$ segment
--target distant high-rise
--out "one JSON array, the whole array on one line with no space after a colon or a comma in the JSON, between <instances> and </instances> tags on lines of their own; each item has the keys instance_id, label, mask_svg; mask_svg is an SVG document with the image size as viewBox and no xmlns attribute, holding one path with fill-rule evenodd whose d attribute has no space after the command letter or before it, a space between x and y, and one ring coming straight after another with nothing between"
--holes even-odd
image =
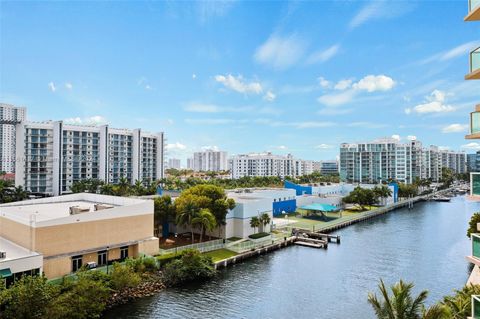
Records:
<instances>
[{"instance_id":1,"label":"distant high-rise","mask_svg":"<svg viewBox=\"0 0 480 319\"><path fill-rule=\"evenodd\" d=\"M168 168L173 169L177 169L178 171L181 167L181 160L176 158L169 158L168 163Z\"/></svg>"},{"instance_id":2,"label":"distant high-rise","mask_svg":"<svg viewBox=\"0 0 480 319\"><path fill-rule=\"evenodd\" d=\"M16 155L20 160L16 161L15 183L24 187L29 192L56 195L70 192L70 188L74 182L91 178L115 184L119 182L121 178L125 178L131 183L140 180L155 180L163 178L164 168L164 136L163 132L153 134L143 132L139 129L132 130L111 128L106 125L100 126L90 126L68 125L60 121L53 121L37 123L21 123L16 126Z\"/></svg>"},{"instance_id":3,"label":"distant high-rise","mask_svg":"<svg viewBox=\"0 0 480 319\"><path fill-rule=\"evenodd\" d=\"M300 159L296 159L290 154L284 156L282 155L275 155L269 152L257 154L253 153L249 154L235 155L230 158L230 171L232 178L236 179L247 176L255 177L256 176L260 177L263 176L277 176L282 178L287 177L295 177L303 175L304 165Z\"/></svg>"},{"instance_id":4,"label":"distant high-rise","mask_svg":"<svg viewBox=\"0 0 480 319\"><path fill-rule=\"evenodd\" d=\"M215 171L215 172L228 170L228 163L227 152L219 151L209 149L203 151L194 153L193 162L193 167L194 171Z\"/></svg>"},{"instance_id":5,"label":"distant high-rise","mask_svg":"<svg viewBox=\"0 0 480 319\"><path fill-rule=\"evenodd\" d=\"M15 153L16 133L15 135L16 124L26 120L26 108L13 106L14 105L0 103L0 171L11 173L15 172L15 160L16 158Z\"/></svg>"},{"instance_id":6,"label":"distant high-rise","mask_svg":"<svg viewBox=\"0 0 480 319\"><path fill-rule=\"evenodd\" d=\"M192 158L187 158L187 169L190 170L194 170L194 159Z\"/></svg>"},{"instance_id":7,"label":"distant high-rise","mask_svg":"<svg viewBox=\"0 0 480 319\"><path fill-rule=\"evenodd\" d=\"M442 168L449 168L458 173L466 173L466 158L465 153L445 150L441 150L435 146L431 146L428 148L423 148L421 142L414 140L403 143L395 139L387 138L367 143L347 143L341 144L340 151L340 176L343 180L348 182L369 183L377 183L390 180L394 180L405 183L410 183L414 182L416 178L423 179L431 178L434 182L441 180Z\"/></svg>"}]
</instances>

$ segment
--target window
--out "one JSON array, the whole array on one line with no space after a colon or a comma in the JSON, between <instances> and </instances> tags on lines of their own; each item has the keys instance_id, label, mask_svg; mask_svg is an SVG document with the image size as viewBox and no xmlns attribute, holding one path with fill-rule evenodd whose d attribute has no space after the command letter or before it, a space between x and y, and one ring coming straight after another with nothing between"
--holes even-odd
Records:
<instances>
[{"instance_id":1,"label":"window","mask_svg":"<svg viewBox=\"0 0 480 319\"><path fill-rule=\"evenodd\" d=\"M81 256L73 256L72 259L72 272L76 272L78 270L82 267L82 260L83 256L79 255Z\"/></svg>"},{"instance_id":2,"label":"window","mask_svg":"<svg viewBox=\"0 0 480 319\"><path fill-rule=\"evenodd\" d=\"M120 250L120 259L123 260L127 258L128 258L128 246L124 246L126 247L121 247Z\"/></svg>"},{"instance_id":3,"label":"window","mask_svg":"<svg viewBox=\"0 0 480 319\"><path fill-rule=\"evenodd\" d=\"M97 264L98 266L102 266L107 264L107 251L105 250L103 251L99 251L98 253L98 257Z\"/></svg>"}]
</instances>

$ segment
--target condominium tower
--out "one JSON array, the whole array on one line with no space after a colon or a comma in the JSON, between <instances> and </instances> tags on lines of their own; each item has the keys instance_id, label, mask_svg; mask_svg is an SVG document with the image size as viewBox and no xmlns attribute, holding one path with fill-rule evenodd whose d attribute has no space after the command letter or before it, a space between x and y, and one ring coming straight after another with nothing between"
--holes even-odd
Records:
<instances>
[{"instance_id":1,"label":"condominium tower","mask_svg":"<svg viewBox=\"0 0 480 319\"><path fill-rule=\"evenodd\" d=\"M111 128L107 125L99 126L90 126L68 125L61 121L36 123L21 123L16 126L16 158L21 160L16 161L16 169L15 184L24 186L28 192L55 195L70 192L70 188L74 182L90 178L103 180L108 183L118 183L123 176L132 184L137 180L154 180L163 178L164 164L164 138L163 133L152 134L143 132L139 129L132 130Z\"/></svg>"},{"instance_id":2,"label":"condominium tower","mask_svg":"<svg viewBox=\"0 0 480 319\"><path fill-rule=\"evenodd\" d=\"M285 156L281 155L275 155L269 152L265 153L255 154L254 153L231 156L229 165L232 178L235 179L247 176L277 176L283 178L287 176L291 177L295 177L303 175L302 166L302 160L296 159L291 155L289 154Z\"/></svg>"},{"instance_id":3,"label":"condominium tower","mask_svg":"<svg viewBox=\"0 0 480 319\"><path fill-rule=\"evenodd\" d=\"M15 170L15 125L26 120L26 108L13 106L14 105L0 103L0 171L8 173L13 173Z\"/></svg>"},{"instance_id":4,"label":"condominium tower","mask_svg":"<svg viewBox=\"0 0 480 319\"><path fill-rule=\"evenodd\" d=\"M203 151L194 153L193 162L193 170L196 171L215 171L215 172L228 170L228 163L227 152L212 150L208 149Z\"/></svg>"},{"instance_id":5,"label":"condominium tower","mask_svg":"<svg viewBox=\"0 0 480 319\"><path fill-rule=\"evenodd\" d=\"M466 160L464 152L457 152L442 150L434 146L427 148L422 147L422 142L414 140L403 143L395 139L385 138L366 143L343 143L340 147L340 176L343 180L348 182L369 183L378 183L383 181L394 180L405 183L412 183L416 178L423 179L429 178L435 181L440 180L443 167L450 168L456 172L461 173L466 172Z\"/></svg>"}]
</instances>

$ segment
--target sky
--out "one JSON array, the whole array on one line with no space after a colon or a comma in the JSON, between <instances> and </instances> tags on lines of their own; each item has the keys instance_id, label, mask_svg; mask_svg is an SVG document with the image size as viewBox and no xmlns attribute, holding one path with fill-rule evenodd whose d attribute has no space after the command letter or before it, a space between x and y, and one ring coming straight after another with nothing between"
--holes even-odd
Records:
<instances>
[{"instance_id":1,"label":"sky","mask_svg":"<svg viewBox=\"0 0 480 319\"><path fill-rule=\"evenodd\" d=\"M338 155L340 143L363 142L390 136L404 140L415 137L424 144L471 152L480 150L480 143L465 141L464 136L468 130L469 114L480 101L480 82L463 80L468 68L468 53L480 45L480 23L462 21L467 12L467 0L447 1L231 1L179 2L133 1L83 2L43 1L0 2L0 102L28 107L28 119L33 121L56 120L79 124L108 124L112 127L140 128L150 132L165 131L169 157L185 159L195 151L207 148L217 148L233 154L270 151L277 154L290 153L299 158L312 160L333 159Z\"/></svg>"}]
</instances>

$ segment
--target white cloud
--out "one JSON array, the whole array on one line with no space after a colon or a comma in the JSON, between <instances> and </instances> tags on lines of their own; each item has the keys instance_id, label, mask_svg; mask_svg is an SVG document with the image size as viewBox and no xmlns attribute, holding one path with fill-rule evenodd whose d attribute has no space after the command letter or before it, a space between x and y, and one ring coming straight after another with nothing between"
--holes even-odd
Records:
<instances>
[{"instance_id":1,"label":"white cloud","mask_svg":"<svg viewBox=\"0 0 480 319\"><path fill-rule=\"evenodd\" d=\"M350 113L354 110L350 109L343 109L327 107L325 108L323 108L318 111L317 114L322 115L342 115Z\"/></svg>"},{"instance_id":2,"label":"white cloud","mask_svg":"<svg viewBox=\"0 0 480 319\"><path fill-rule=\"evenodd\" d=\"M457 124L451 124L446 126L442 128L442 132L445 133L453 133L464 132L468 130L469 126L470 125L465 124L461 124L455 123Z\"/></svg>"},{"instance_id":3,"label":"white cloud","mask_svg":"<svg viewBox=\"0 0 480 319\"><path fill-rule=\"evenodd\" d=\"M267 91L267 92L264 96L263 98L267 101L272 102L276 99L276 95L271 91Z\"/></svg>"},{"instance_id":4,"label":"white cloud","mask_svg":"<svg viewBox=\"0 0 480 319\"><path fill-rule=\"evenodd\" d=\"M277 149L281 150L285 150L288 148L284 145L281 145L277 147Z\"/></svg>"},{"instance_id":5,"label":"white cloud","mask_svg":"<svg viewBox=\"0 0 480 319\"><path fill-rule=\"evenodd\" d=\"M335 125L335 123L329 122L320 122L310 121L306 121L304 122L297 122L293 124L296 128L302 129L309 128L315 128L330 127Z\"/></svg>"},{"instance_id":6,"label":"white cloud","mask_svg":"<svg viewBox=\"0 0 480 319\"><path fill-rule=\"evenodd\" d=\"M331 84L331 83L323 77L320 77L317 79L319 84L322 88L329 88Z\"/></svg>"},{"instance_id":7,"label":"white cloud","mask_svg":"<svg viewBox=\"0 0 480 319\"><path fill-rule=\"evenodd\" d=\"M387 76L383 75L368 75L363 78L358 82L353 84L353 88L359 90L364 90L368 92L383 91L387 91L391 89L396 85L395 81L391 78Z\"/></svg>"},{"instance_id":8,"label":"white cloud","mask_svg":"<svg viewBox=\"0 0 480 319\"><path fill-rule=\"evenodd\" d=\"M408 135L407 138L409 141L413 141L417 140L417 137L413 135Z\"/></svg>"},{"instance_id":9,"label":"white cloud","mask_svg":"<svg viewBox=\"0 0 480 319\"><path fill-rule=\"evenodd\" d=\"M388 125L387 124L379 123L375 123L363 121L358 121L360 122L353 122L346 124L346 126L351 127L358 127L370 129L375 129L388 127Z\"/></svg>"},{"instance_id":10,"label":"white cloud","mask_svg":"<svg viewBox=\"0 0 480 319\"><path fill-rule=\"evenodd\" d=\"M214 145L212 146L202 146L201 149L202 151L211 150L215 151L219 151L219 147Z\"/></svg>"},{"instance_id":11,"label":"white cloud","mask_svg":"<svg viewBox=\"0 0 480 319\"><path fill-rule=\"evenodd\" d=\"M306 63L309 64L322 63L328 61L338 53L340 47L339 43L334 45L326 49L321 51L313 52L307 59Z\"/></svg>"},{"instance_id":12,"label":"white cloud","mask_svg":"<svg viewBox=\"0 0 480 319\"><path fill-rule=\"evenodd\" d=\"M320 103L330 107L333 107L341 105L346 104L352 101L356 93L352 90L348 90L340 93L334 94L326 94L321 96L316 100Z\"/></svg>"},{"instance_id":13,"label":"white cloud","mask_svg":"<svg viewBox=\"0 0 480 319\"><path fill-rule=\"evenodd\" d=\"M391 138L396 140L398 141L402 140L401 139L400 135L396 134L395 134L391 136Z\"/></svg>"},{"instance_id":14,"label":"white cloud","mask_svg":"<svg viewBox=\"0 0 480 319\"><path fill-rule=\"evenodd\" d=\"M205 118L201 119L185 119L186 124L205 125L223 125L236 123L234 119L219 118L221 119L213 118Z\"/></svg>"},{"instance_id":15,"label":"white cloud","mask_svg":"<svg viewBox=\"0 0 480 319\"><path fill-rule=\"evenodd\" d=\"M51 92L55 92L56 90L55 84L53 82L49 82L48 85L48 86L51 91Z\"/></svg>"},{"instance_id":16,"label":"white cloud","mask_svg":"<svg viewBox=\"0 0 480 319\"><path fill-rule=\"evenodd\" d=\"M442 113L455 111L455 108L453 106L445 104L446 93L442 91L438 90L434 90L430 95L425 98L425 102L416 106L412 108L406 108L405 111L406 114L410 114L414 112L418 114L438 113Z\"/></svg>"},{"instance_id":17,"label":"white cloud","mask_svg":"<svg viewBox=\"0 0 480 319\"><path fill-rule=\"evenodd\" d=\"M69 82L66 82L65 84L65 88L69 90L72 90L73 89L73 85Z\"/></svg>"},{"instance_id":18,"label":"white cloud","mask_svg":"<svg viewBox=\"0 0 480 319\"><path fill-rule=\"evenodd\" d=\"M349 28L353 29L371 20L378 19L390 19L402 15L407 12L410 11L413 5L407 1L392 1L375 0L371 1L363 7L361 9L352 19L349 24Z\"/></svg>"},{"instance_id":19,"label":"white cloud","mask_svg":"<svg viewBox=\"0 0 480 319\"><path fill-rule=\"evenodd\" d=\"M192 79L196 79L197 76L194 72L192 75Z\"/></svg>"},{"instance_id":20,"label":"white cloud","mask_svg":"<svg viewBox=\"0 0 480 319\"><path fill-rule=\"evenodd\" d=\"M480 143L474 142L472 142L461 146L461 148L471 150L480 150Z\"/></svg>"},{"instance_id":21,"label":"white cloud","mask_svg":"<svg viewBox=\"0 0 480 319\"><path fill-rule=\"evenodd\" d=\"M66 124L87 125L103 125L108 123L108 122L104 117L97 115L96 116L86 117L85 118L75 117L64 119L64 121Z\"/></svg>"},{"instance_id":22,"label":"white cloud","mask_svg":"<svg viewBox=\"0 0 480 319\"><path fill-rule=\"evenodd\" d=\"M473 48L480 46L480 41L471 41L462 44L443 52L435 54L429 57L418 62L420 64L424 64L441 61L447 61L458 57L467 55L471 50Z\"/></svg>"},{"instance_id":23,"label":"white cloud","mask_svg":"<svg viewBox=\"0 0 480 319\"><path fill-rule=\"evenodd\" d=\"M210 104L195 103L191 103L184 107L185 111L189 112L208 113L217 113L222 112L222 108L216 105Z\"/></svg>"},{"instance_id":24,"label":"white cloud","mask_svg":"<svg viewBox=\"0 0 480 319\"><path fill-rule=\"evenodd\" d=\"M166 149L171 150L185 150L187 148L186 145L183 144L179 142L174 142L176 143L171 143L166 145Z\"/></svg>"},{"instance_id":25,"label":"white cloud","mask_svg":"<svg viewBox=\"0 0 480 319\"><path fill-rule=\"evenodd\" d=\"M316 144L315 149L328 149L333 148L333 146L328 144L323 143L321 144L317 145Z\"/></svg>"},{"instance_id":26,"label":"white cloud","mask_svg":"<svg viewBox=\"0 0 480 319\"><path fill-rule=\"evenodd\" d=\"M241 93L250 94L248 93L259 94L263 92L262 85L258 82L253 81L249 82L244 81L243 77L240 75L236 77L230 74L226 75L216 75L214 80L222 84L227 88L235 91Z\"/></svg>"},{"instance_id":27,"label":"white cloud","mask_svg":"<svg viewBox=\"0 0 480 319\"><path fill-rule=\"evenodd\" d=\"M343 79L339 81L338 81L334 87L335 90L346 90L346 89L351 87L353 80L351 79Z\"/></svg>"},{"instance_id":28,"label":"white cloud","mask_svg":"<svg viewBox=\"0 0 480 319\"><path fill-rule=\"evenodd\" d=\"M306 49L306 42L296 35L292 34L284 37L276 35L271 35L268 40L259 47L258 47L254 55L256 62L267 65L276 69L286 69L297 63L303 56Z\"/></svg>"}]
</instances>

